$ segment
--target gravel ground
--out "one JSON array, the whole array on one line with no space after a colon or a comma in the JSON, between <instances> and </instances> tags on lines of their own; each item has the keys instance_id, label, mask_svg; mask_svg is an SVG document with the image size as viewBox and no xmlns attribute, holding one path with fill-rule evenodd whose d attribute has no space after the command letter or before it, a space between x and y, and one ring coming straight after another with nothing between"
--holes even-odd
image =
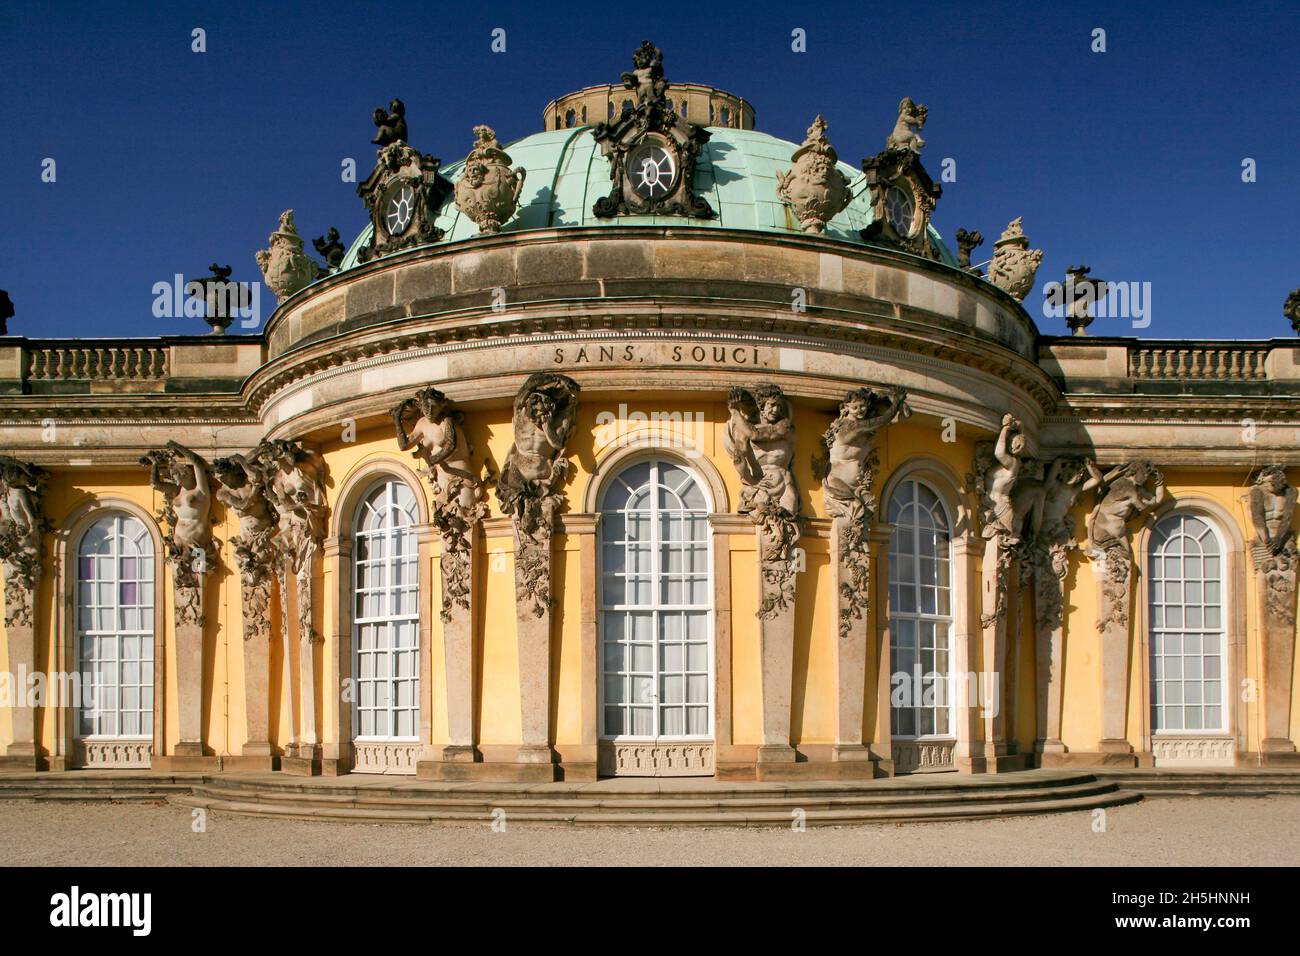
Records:
<instances>
[{"instance_id":1,"label":"gravel ground","mask_svg":"<svg viewBox=\"0 0 1300 956\"><path fill-rule=\"evenodd\" d=\"M272 820L209 812L204 833L192 833L191 810L160 804L45 803L0 800L0 865L197 865L480 865L573 866L596 865L1021 865L1152 866L1293 865L1300 863L1300 797L1218 798L1160 797L1106 811L1106 832L1094 832L1092 813L1085 812L981 821L866 826L809 830L568 828L507 825L506 832L493 832L489 826L381 825Z\"/></svg>"}]
</instances>

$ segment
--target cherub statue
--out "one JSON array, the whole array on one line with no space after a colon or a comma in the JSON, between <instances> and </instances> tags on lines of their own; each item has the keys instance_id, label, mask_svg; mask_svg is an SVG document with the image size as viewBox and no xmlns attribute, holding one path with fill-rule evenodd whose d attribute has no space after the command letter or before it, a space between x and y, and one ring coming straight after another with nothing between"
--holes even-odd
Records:
<instances>
[{"instance_id":1,"label":"cherub statue","mask_svg":"<svg viewBox=\"0 0 1300 956\"><path fill-rule=\"evenodd\" d=\"M400 450L416 449L413 454L425 464L425 474L434 483L436 520L440 527L445 524L458 535L463 535L474 522L483 516L484 483L471 462L472 447L463 430L464 414L438 389L430 387L420 390L391 411Z\"/></svg>"},{"instance_id":2,"label":"cherub statue","mask_svg":"<svg viewBox=\"0 0 1300 956\"><path fill-rule=\"evenodd\" d=\"M798 489L790 468L794 452L793 422L788 401L777 385L763 385L751 391L738 387L732 388L728 400L730 418L723 437L724 447L733 460L743 484L739 512L744 513L774 508L791 515L797 515L799 510Z\"/></svg>"},{"instance_id":3,"label":"cherub statue","mask_svg":"<svg viewBox=\"0 0 1300 956\"><path fill-rule=\"evenodd\" d=\"M958 246L958 267L967 271L972 271L971 262L971 253L983 243L984 238L979 231L969 231L959 227L956 233L956 239Z\"/></svg>"},{"instance_id":4,"label":"cherub statue","mask_svg":"<svg viewBox=\"0 0 1300 956\"><path fill-rule=\"evenodd\" d=\"M906 402L906 389L895 387L886 390L860 388L849 392L841 403L838 416L822 437L827 457L813 460L814 474L822 480L827 509L833 516L850 518L856 522L867 517L867 513L874 510L875 501L870 489L871 469L874 460L876 435L881 428L898 418L905 419L912 413Z\"/></svg>"},{"instance_id":5,"label":"cherub statue","mask_svg":"<svg viewBox=\"0 0 1300 956\"><path fill-rule=\"evenodd\" d=\"M1103 552L1118 550L1127 558L1131 559L1131 547L1128 541L1127 526L1131 519L1161 504L1167 496L1163 476L1150 462L1138 461L1117 466L1098 481L1100 499L1088 518L1089 537L1093 547ZM1148 490L1147 485L1154 480L1155 491Z\"/></svg>"},{"instance_id":6,"label":"cherub statue","mask_svg":"<svg viewBox=\"0 0 1300 956\"><path fill-rule=\"evenodd\" d=\"M233 271L233 267L229 265L221 266L216 263L212 263L208 266L211 276L205 281L228 282ZM292 225L292 210L288 210L290 221ZM281 220L282 228L284 221L284 216L282 213Z\"/></svg>"},{"instance_id":7,"label":"cherub statue","mask_svg":"<svg viewBox=\"0 0 1300 956\"><path fill-rule=\"evenodd\" d=\"M899 106L899 115L894 129L887 139L886 149L907 149L919 154L925 143L918 133L924 125L928 115L928 109L925 105L916 103L909 97L904 97Z\"/></svg>"},{"instance_id":8,"label":"cherub statue","mask_svg":"<svg viewBox=\"0 0 1300 956\"><path fill-rule=\"evenodd\" d=\"M1297 489L1290 484L1282 466L1274 463L1261 469L1249 491L1249 504L1255 532L1254 546L1265 555L1272 557L1296 554L1295 534L1292 527L1297 498Z\"/></svg>"},{"instance_id":9,"label":"cherub statue","mask_svg":"<svg viewBox=\"0 0 1300 956\"><path fill-rule=\"evenodd\" d=\"M207 555L212 547L210 520L211 494L205 461L193 451L172 440L161 450L152 451L140 459L140 463L150 468L150 483L165 499L164 515L170 525L168 548L173 560L183 561L192 557L197 553Z\"/></svg>"},{"instance_id":10,"label":"cherub statue","mask_svg":"<svg viewBox=\"0 0 1300 956\"><path fill-rule=\"evenodd\" d=\"M387 112L381 107L375 109L373 117L373 121L378 131L372 143L382 148L396 142L406 142L408 134L404 103L399 99L392 99Z\"/></svg>"},{"instance_id":11,"label":"cherub statue","mask_svg":"<svg viewBox=\"0 0 1300 956\"><path fill-rule=\"evenodd\" d=\"M549 533L553 525L554 515L560 504L558 493L568 473L568 462L563 456L564 449L575 428L579 385L567 376L551 373L533 373L525 382L515 399L513 413L514 442L507 456L497 487L502 510L515 520L516 527L530 537L540 530Z\"/></svg>"},{"instance_id":12,"label":"cherub statue","mask_svg":"<svg viewBox=\"0 0 1300 956\"><path fill-rule=\"evenodd\" d=\"M321 255L329 269L337 269L341 264L345 251L345 247L340 240L340 234L337 228L330 227L325 235L312 240L314 247L319 255Z\"/></svg>"},{"instance_id":13,"label":"cherub statue","mask_svg":"<svg viewBox=\"0 0 1300 956\"><path fill-rule=\"evenodd\" d=\"M634 71L621 73L621 79L627 89L636 90L638 106L661 100L665 94L668 86L664 74L662 53L650 40L644 40L640 46L633 54Z\"/></svg>"}]
</instances>

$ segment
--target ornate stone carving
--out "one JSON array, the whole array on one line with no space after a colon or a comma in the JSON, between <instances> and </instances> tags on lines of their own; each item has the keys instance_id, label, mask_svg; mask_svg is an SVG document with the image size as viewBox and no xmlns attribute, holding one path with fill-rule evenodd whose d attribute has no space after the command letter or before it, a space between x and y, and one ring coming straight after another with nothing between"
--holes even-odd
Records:
<instances>
[{"instance_id":1,"label":"ornate stone carving","mask_svg":"<svg viewBox=\"0 0 1300 956\"><path fill-rule=\"evenodd\" d=\"M750 516L760 533L760 565L763 588L758 614L760 619L771 619L780 611L793 606L795 586L794 581L793 554L800 532L798 488L791 467L794 454L794 426L789 402L777 385L763 385L751 391L738 387L731 389L728 401L730 416L723 438L724 447L734 463L743 486L737 511Z\"/></svg>"},{"instance_id":2,"label":"ornate stone carving","mask_svg":"<svg viewBox=\"0 0 1300 956\"><path fill-rule=\"evenodd\" d=\"M1298 490L1290 484L1282 466L1274 464L1261 469L1248 495L1255 537L1252 543L1252 557L1257 571L1262 574L1266 588L1266 607L1269 614L1289 629L1293 629L1296 615L1295 601L1297 548L1292 525Z\"/></svg>"},{"instance_id":3,"label":"ornate stone carving","mask_svg":"<svg viewBox=\"0 0 1300 956\"><path fill-rule=\"evenodd\" d=\"M1296 289L1290 293L1284 303L1283 310L1284 316L1290 320L1294 332L1300 335L1300 289ZM0 334L4 334L1 330Z\"/></svg>"},{"instance_id":4,"label":"ornate stone carving","mask_svg":"<svg viewBox=\"0 0 1300 956\"><path fill-rule=\"evenodd\" d=\"M968 231L959 227L956 233L956 239L958 246L958 267L967 271L980 274L979 270L971 267L971 253L983 243L984 238L979 231Z\"/></svg>"},{"instance_id":5,"label":"ornate stone carving","mask_svg":"<svg viewBox=\"0 0 1300 956\"><path fill-rule=\"evenodd\" d=\"M872 208L872 222L859 233L866 242L896 247L913 254L936 260L942 256L930 234L931 216L943 189L930 178L918 155L923 142L910 127L919 127L924 121L926 109L904 98L898 122L883 151L863 160L862 167L870 193Z\"/></svg>"},{"instance_id":6,"label":"ornate stone carving","mask_svg":"<svg viewBox=\"0 0 1300 956\"><path fill-rule=\"evenodd\" d=\"M374 120L379 132L373 142L379 146L375 168L357 190L371 216L372 234L369 241L359 249L358 259L361 263L405 248L439 241L444 232L433 224L439 208L454 186L439 173L440 160L421 153L408 144L404 107L400 100L393 100L389 112L376 108Z\"/></svg>"},{"instance_id":7,"label":"ornate stone carving","mask_svg":"<svg viewBox=\"0 0 1300 956\"><path fill-rule=\"evenodd\" d=\"M563 486L570 468L563 452L576 426L578 384L566 376L553 373L534 373L526 380L515 399L513 409L514 440L497 483L497 494L502 512L512 517L516 541L516 588L518 605L531 609L533 615L540 618L550 606L550 549L555 517L563 503Z\"/></svg>"},{"instance_id":8,"label":"ornate stone carving","mask_svg":"<svg viewBox=\"0 0 1300 956\"><path fill-rule=\"evenodd\" d=\"M1027 466L1034 461L1027 454L1023 424L1008 412L1003 419L998 438L995 443L982 442L977 444L974 471L971 478L981 501L981 535L988 543L984 576L991 579L995 596L993 607L982 614L982 626L989 627L1006 617L1009 569L1019 555L1029 504L1025 497L1017 493Z\"/></svg>"},{"instance_id":9,"label":"ornate stone carving","mask_svg":"<svg viewBox=\"0 0 1300 956\"><path fill-rule=\"evenodd\" d=\"M1070 511L1081 494L1098 486L1103 478L1093 460L1084 458L1058 457L1049 462L1033 461L1032 474L1022 483L1023 489L1018 493L1028 504L1028 520L1025 553L1029 559L1026 565L1035 578L1036 625L1041 632L1061 626L1064 584L1069 568L1069 552L1077 547L1074 524Z\"/></svg>"},{"instance_id":10,"label":"ornate stone carving","mask_svg":"<svg viewBox=\"0 0 1300 956\"><path fill-rule=\"evenodd\" d=\"M191 625L202 627L204 623L202 604L202 579L215 562L219 543L212 537L210 520L211 494L207 464L198 454L174 441L169 441L165 448L151 451L140 459L140 463L150 469L150 485L163 496L163 506L158 516L167 529L164 537L167 556L173 570L176 622L178 626Z\"/></svg>"},{"instance_id":11,"label":"ornate stone carving","mask_svg":"<svg viewBox=\"0 0 1300 956\"><path fill-rule=\"evenodd\" d=\"M923 127L928 116L928 107L923 104L917 104L909 97L904 97L899 106L899 114L894 129L887 138L886 149L906 149L919 154L925 143L918 133Z\"/></svg>"},{"instance_id":12,"label":"ornate stone carving","mask_svg":"<svg viewBox=\"0 0 1300 956\"><path fill-rule=\"evenodd\" d=\"M41 536L51 528L43 515L41 507L49 474L38 466L7 456L0 456L0 561L4 570L5 622L6 628L33 627L32 598L39 583L43 553Z\"/></svg>"},{"instance_id":13,"label":"ornate stone carving","mask_svg":"<svg viewBox=\"0 0 1300 956\"><path fill-rule=\"evenodd\" d=\"M646 40L633 55L634 70L621 76L626 88L636 91L637 104L610 122L597 122L591 132L610 162L613 186L609 195L596 200L592 212L601 219L623 215L677 215L711 219L715 214L710 204L693 190L695 161L710 136L707 130L683 119L670 106L665 95L669 85L664 77L661 51Z\"/></svg>"},{"instance_id":14,"label":"ornate stone carving","mask_svg":"<svg viewBox=\"0 0 1300 956\"><path fill-rule=\"evenodd\" d=\"M870 551L869 532L877 511L877 501L873 492L874 468L878 461L874 441L880 429L896 419L909 417L912 412L906 403L906 392L901 386L888 389L860 388L848 393L840 404L838 416L822 436L824 455L813 459L813 473L822 483L826 510L834 520L841 562L846 573L839 581L841 613L838 625L841 635L848 634L853 619L861 619L869 607L870 583Z\"/></svg>"},{"instance_id":15,"label":"ornate stone carving","mask_svg":"<svg viewBox=\"0 0 1300 956\"><path fill-rule=\"evenodd\" d=\"M229 265L223 266L213 263L208 266L210 275L186 283L187 290L195 283L203 289L204 297L204 320L210 327L211 334L222 335L233 321L232 307L245 305L244 292L239 283L231 279L233 268Z\"/></svg>"},{"instance_id":16,"label":"ornate stone carving","mask_svg":"<svg viewBox=\"0 0 1300 956\"><path fill-rule=\"evenodd\" d=\"M281 213L278 229L269 236L270 248L256 251L255 257L267 286L282 300L305 288L317 275L319 267L304 251L304 243L295 226L292 208Z\"/></svg>"},{"instance_id":17,"label":"ornate stone carving","mask_svg":"<svg viewBox=\"0 0 1300 956\"><path fill-rule=\"evenodd\" d=\"M1043 250L1029 249L1029 241L1023 232L1021 216L1011 221L994 245L994 255L988 269L988 281L1022 302L1034 286L1037 271L1042 262Z\"/></svg>"},{"instance_id":18,"label":"ornate stone carving","mask_svg":"<svg viewBox=\"0 0 1300 956\"><path fill-rule=\"evenodd\" d=\"M485 124L473 127L476 141L464 164L464 172L455 187L455 199L458 209L476 223L483 234L494 234L515 214L527 171L523 168L511 169L511 159L498 142L495 132Z\"/></svg>"},{"instance_id":19,"label":"ornate stone carving","mask_svg":"<svg viewBox=\"0 0 1300 956\"><path fill-rule=\"evenodd\" d=\"M827 124L819 114L809 128L804 142L792 155L792 169L778 175L777 195L783 203L791 207L804 232L823 233L828 221L847 207L852 197L849 180L837 167L837 153L827 140L826 134Z\"/></svg>"},{"instance_id":20,"label":"ornate stone carving","mask_svg":"<svg viewBox=\"0 0 1300 956\"><path fill-rule=\"evenodd\" d=\"M1101 564L1102 572L1102 604L1098 630L1105 630L1109 625L1126 631L1128 625L1132 566L1132 550L1128 538L1128 522L1162 503L1166 495L1163 476L1150 462L1138 461L1118 466L1099 479L1099 500L1087 520L1091 546L1090 555ZM1154 491L1146 486L1154 482Z\"/></svg>"},{"instance_id":21,"label":"ornate stone carving","mask_svg":"<svg viewBox=\"0 0 1300 956\"><path fill-rule=\"evenodd\" d=\"M428 386L391 410L399 445L402 450L415 449L414 456L424 462L423 474L433 486L433 521L442 539L441 571L442 575L442 621L450 620L454 608L470 609L472 574L472 545L474 528L487 514L485 483L471 460L473 449L463 430L463 415L440 390Z\"/></svg>"},{"instance_id":22,"label":"ornate stone carving","mask_svg":"<svg viewBox=\"0 0 1300 956\"><path fill-rule=\"evenodd\" d=\"M277 529L274 540L280 579L281 610L286 610L287 580L290 573L297 578L299 637L305 644L321 640L312 626L312 601L311 584L312 562L322 545L327 532L328 508L325 499L325 465L320 456L291 440L263 441L252 453L263 474L264 492L276 515Z\"/></svg>"},{"instance_id":23,"label":"ornate stone carving","mask_svg":"<svg viewBox=\"0 0 1300 956\"><path fill-rule=\"evenodd\" d=\"M270 637L270 604L276 554L274 538L278 520L277 513L266 496L265 471L268 463L251 456L235 455L213 461L213 472L220 485L215 492L217 498L235 513L239 520L240 532L233 540L236 561L241 573L244 640Z\"/></svg>"}]
</instances>

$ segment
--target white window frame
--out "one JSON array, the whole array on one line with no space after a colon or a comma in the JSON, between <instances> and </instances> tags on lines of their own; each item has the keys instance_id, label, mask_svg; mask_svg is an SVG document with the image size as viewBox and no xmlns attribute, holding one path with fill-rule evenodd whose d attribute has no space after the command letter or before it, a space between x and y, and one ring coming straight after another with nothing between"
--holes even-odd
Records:
<instances>
[{"instance_id":1,"label":"white window frame","mask_svg":"<svg viewBox=\"0 0 1300 956\"><path fill-rule=\"evenodd\" d=\"M154 542L144 522L128 512L111 511L93 520L80 534L74 552L74 614L73 653L80 686L74 722L74 738L81 741L153 740L156 674L154 656L157 622ZM92 674L88 674L82 648L86 637L96 642L109 639L115 642L116 679L113 685L116 692L116 703L113 709L118 733L99 732L102 723L101 710L96 702L88 712L83 704L86 699L95 700L91 689L96 686ZM140 673L134 685L140 693L140 705L131 711L141 715L141 733L122 734L122 665L121 644L124 637L139 637L141 652L133 663L149 666L150 678L146 683ZM142 625L141 629L129 630L121 626L121 610L122 562L131 556L140 563L135 583ZM113 569L112 582L100 580L97 573L104 553L84 554L83 549L91 532L105 523L111 523L110 538L112 545L109 555ZM112 605L86 604L82 597L83 585L95 587L112 584ZM110 631L85 627L86 613L104 608L112 607L114 626ZM137 539L143 543L141 552L134 555L123 553L121 545L127 523L134 523L140 530ZM93 557L96 575L88 581L81 576L82 557ZM89 733L83 732L83 723L88 719L96 729ZM146 580L140 576L140 571L147 568L150 575Z\"/></svg>"},{"instance_id":2,"label":"white window frame","mask_svg":"<svg viewBox=\"0 0 1300 956\"><path fill-rule=\"evenodd\" d=\"M393 499L393 488L399 485L407 489L415 509L415 493L403 479L390 475L376 480L359 499L353 515L349 597L352 612L351 665L355 688L351 705L353 740L361 742L418 742L425 689L422 685L419 609L423 596L419 587L420 572L419 546L414 531L419 514L408 515L405 538L411 551L415 590L415 607L411 614L388 614L366 617L360 613L358 600L362 562L360 556L360 539L381 537L381 533L361 531L364 518L377 491L383 491L382 506L386 513L382 535L385 539L384 557L378 561L368 560L366 567L384 567L384 585L366 590L385 594L385 604L391 604L394 587L391 582L391 568L395 561L393 512L402 510ZM361 734L362 654L374 657L387 656L389 697L387 708L390 732L396 729L396 714L403 710L412 710L412 733L406 736ZM396 706L396 681L393 665L395 650L410 653L414 659L414 709ZM361 649L361 630L364 625L388 625L388 641L384 651ZM393 624L410 623L416 640L413 647L394 648L393 639L398 630ZM378 686L380 679L373 676L364 679ZM375 712L385 709L376 706L368 709Z\"/></svg>"},{"instance_id":3,"label":"white window frame","mask_svg":"<svg viewBox=\"0 0 1300 956\"><path fill-rule=\"evenodd\" d=\"M602 519L597 543L598 697L598 740L615 743L706 742L714 740L716 732L716 697L715 572L712 533L707 527L707 517L713 513L714 505L708 484L696 470L673 456L650 452L622 462L601 490L598 507ZM651 580L652 604L608 604L605 599L605 551L607 544L604 528L604 501L611 488L630 470L644 464L650 464L650 479L656 493L651 495L650 524ZM699 490L704 500L706 572L705 583L707 606L659 603L662 574L659 517L661 513L658 503L659 469L662 464L683 470ZM654 638L651 675L654 698L652 709L652 735L640 735L628 733L610 734L606 732L605 658L606 644L606 615L611 612L634 613L652 611ZM707 731L701 734L666 735L662 733L660 696L662 685L661 650L659 618L662 612L702 611L706 630ZM684 678L683 691L684 706L699 706L689 702ZM626 679L630 674L626 658L622 672ZM684 659L682 675L690 674ZM629 497L636 489L623 483L629 488ZM620 701L609 706L627 706Z\"/></svg>"},{"instance_id":4,"label":"white window frame","mask_svg":"<svg viewBox=\"0 0 1300 956\"><path fill-rule=\"evenodd\" d=\"M902 490L913 485L924 488L934 496L944 520L948 539L947 568L948 614L927 614L921 611L921 584L919 578L920 556L920 525L912 524L912 550L908 556L916 565L916 612L903 612L896 607L892 597L893 581L887 580L891 672L897 672L894 646L897 642L896 620L907 620L916 623L917 651L919 656L921 623L934 623L936 631L936 646L940 627L945 626L947 649L947 673L943 676L947 716L948 732L925 734L899 734L894 732L896 712L900 709L893 706L893 673L888 684L890 695L889 718L891 739L899 741L953 741L957 739L956 728L954 667L955 663L954 622L956 567L953 551L953 521L942 495L928 482L916 477L906 477L892 489L886 508L886 516ZM894 557L893 540L899 526L894 526L886 554L887 576ZM908 709L918 713L925 705L915 704ZM939 710L938 705L928 709Z\"/></svg>"},{"instance_id":5,"label":"white window frame","mask_svg":"<svg viewBox=\"0 0 1300 956\"><path fill-rule=\"evenodd\" d=\"M1228 624L1230 612L1228 578L1230 558L1225 538L1215 521L1203 513L1191 510L1176 510L1160 517L1151 529L1144 570L1147 574L1148 682L1148 717L1153 738L1194 738L1231 735L1229 705L1230 698ZM1219 548L1215 556L1218 560L1219 624L1217 629L1204 627L1192 628L1186 627L1186 553L1180 554L1180 608L1184 616L1182 626L1170 629L1164 614L1158 627L1155 622L1157 604L1166 612L1172 605L1165 600L1170 579L1163 577L1163 560L1160 575L1156 574L1155 558L1164 556L1157 538L1166 523L1188 519L1200 520ZM1156 663L1166 660L1159 637L1172 632L1182 635L1184 640L1189 631L1197 632L1201 638L1202 669L1200 679L1202 700L1196 704L1205 712L1210 706L1204 702L1205 679L1204 675L1205 637L1218 634L1219 685L1218 725L1213 727L1168 729L1157 727L1160 708L1156 685L1167 680ZM1185 668L1187 657L1185 649L1179 653L1182 696L1183 722L1186 722L1186 685ZM1197 581L1202 587L1209 579L1203 574ZM1199 605L1203 608L1209 606L1203 599ZM1205 552L1200 551L1200 559L1204 562Z\"/></svg>"}]
</instances>

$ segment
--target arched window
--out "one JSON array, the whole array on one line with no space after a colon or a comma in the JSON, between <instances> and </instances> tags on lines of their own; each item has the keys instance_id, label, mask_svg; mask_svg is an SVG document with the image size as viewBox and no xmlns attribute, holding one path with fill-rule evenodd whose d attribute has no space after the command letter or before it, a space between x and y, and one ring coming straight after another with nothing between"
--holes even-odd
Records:
<instances>
[{"instance_id":1,"label":"arched window","mask_svg":"<svg viewBox=\"0 0 1300 956\"><path fill-rule=\"evenodd\" d=\"M721 107L721 125L726 127L731 125L731 110L727 107Z\"/></svg>"},{"instance_id":2,"label":"arched window","mask_svg":"<svg viewBox=\"0 0 1300 956\"><path fill-rule=\"evenodd\" d=\"M891 728L895 738L952 737L954 730L951 711L951 642L952 638L950 522L941 501L931 488L916 479L900 482L889 503L888 522L894 527L889 548L889 621L892 668L891 683Z\"/></svg>"},{"instance_id":3,"label":"arched window","mask_svg":"<svg viewBox=\"0 0 1300 956\"><path fill-rule=\"evenodd\" d=\"M688 119L688 102L686 98L682 98L679 103L679 109L681 117L684 119Z\"/></svg>"},{"instance_id":4,"label":"arched window","mask_svg":"<svg viewBox=\"0 0 1300 956\"><path fill-rule=\"evenodd\" d=\"M1226 646L1224 595L1225 564L1221 540L1209 523L1195 514L1175 513L1160 520L1152 532L1149 560L1150 667L1151 677L1151 724L1153 732L1227 732L1223 689Z\"/></svg>"},{"instance_id":5,"label":"arched window","mask_svg":"<svg viewBox=\"0 0 1300 956\"><path fill-rule=\"evenodd\" d=\"M713 732L712 653L712 588L708 522L709 504L699 482L686 469L666 459L633 463L613 478L602 493L600 530L602 571L600 600L602 644L601 737L613 740L628 738L646 742L664 738L710 738Z\"/></svg>"},{"instance_id":6,"label":"arched window","mask_svg":"<svg viewBox=\"0 0 1300 956\"><path fill-rule=\"evenodd\" d=\"M575 111L572 109L568 109L565 113L565 124L566 128L570 128L575 125L576 117Z\"/></svg>"},{"instance_id":7,"label":"arched window","mask_svg":"<svg viewBox=\"0 0 1300 956\"><path fill-rule=\"evenodd\" d=\"M391 478L378 483L359 504L354 525L353 565L354 569L353 672L356 682L353 737L364 740L415 740L419 735L420 691L419 673L418 550L412 527L418 522L415 495L404 482Z\"/></svg>"},{"instance_id":8,"label":"arched window","mask_svg":"<svg viewBox=\"0 0 1300 956\"><path fill-rule=\"evenodd\" d=\"M147 739L153 736L154 660L154 555L152 539L143 523L131 515L118 513L101 516L83 534L77 548L77 572L76 647L83 705L79 710L77 733L80 738Z\"/></svg>"}]
</instances>

